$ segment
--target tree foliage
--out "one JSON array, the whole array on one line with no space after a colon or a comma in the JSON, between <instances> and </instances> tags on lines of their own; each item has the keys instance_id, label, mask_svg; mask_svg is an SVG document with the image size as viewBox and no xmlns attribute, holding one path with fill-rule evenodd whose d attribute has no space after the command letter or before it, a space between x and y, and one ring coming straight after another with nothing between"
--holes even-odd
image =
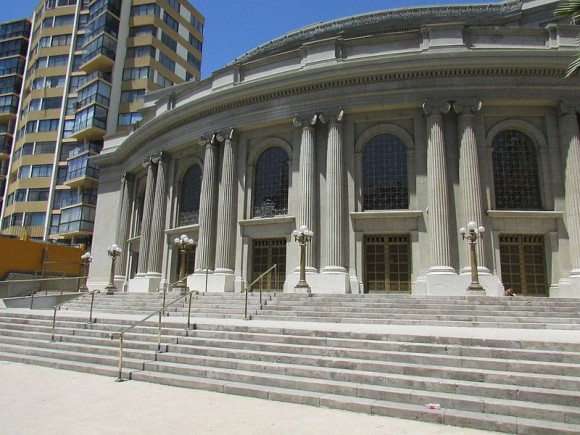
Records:
<instances>
[{"instance_id":1,"label":"tree foliage","mask_svg":"<svg viewBox=\"0 0 580 435\"><path fill-rule=\"evenodd\" d=\"M566 17L570 18L575 22L580 21L580 0L562 0L558 5L555 10L555 15L558 17ZM566 77L569 77L580 74L580 52L575 58L568 66L566 73ZM580 37L577 41L577 44L580 48Z\"/></svg>"}]
</instances>

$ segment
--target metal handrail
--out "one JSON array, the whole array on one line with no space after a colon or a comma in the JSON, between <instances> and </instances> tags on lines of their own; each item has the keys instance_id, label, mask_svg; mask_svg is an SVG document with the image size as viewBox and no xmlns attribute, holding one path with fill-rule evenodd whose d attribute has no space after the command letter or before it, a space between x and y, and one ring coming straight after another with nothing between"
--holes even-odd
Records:
<instances>
[{"instance_id":1,"label":"metal handrail","mask_svg":"<svg viewBox=\"0 0 580 435\"><path fill-rule=\"evenodd\" d=\"M157 353L161 353L161 327L162 313L169 307L181 300L193 294L199 294L199 291L195 290L191 290L182 295L170 303L164 306L160 309L148 315L136 323L118 333L114 333L110 335L110 339L113 340L119 338L120 342L119 349L118 376L117 381L120 382L124 380L122 377L124 341L124 335L129 331L142 324L158 313L158 328ZM191 329L191 303L192 297L190 297L188 311L188 320L186 329ZM180 282L186 278L183 278L170 285L170 287Z\"/></svg>"},{"instance_id":2,"label":"metal handrail","mask_svg":"<svg viewBox=\"0 0 580 435\"><path fill-rule=\"evenodd\" d=\"M94 322L92 316L93 312L94 298L96 293L100 293L100 290L93 290L93 291L81 293L65 302L63 302L54 306L52 329L51 342L55 342L55 330L56 318L57 310L60 310L61 306L84 295L91 294L91 303L88 324L96 323L96 318Z\"/></svg>"},{"instance_id":3,"label":"metal handrail","mask_svg":"<svg viewBox=\"0 0 580 435\"><path fill-rule=\"evenodd\" d=\"M273 266L263 273L257 278L245 287L242 291L245 292L245 301L244 320L248 320L248 289L261 279L266 275L272 271L272 270L277 268L277 264L274 264ZM259 290L260 298L260 307L262 304L262 288L260 285L260 292Z\"/></svg>"}]
</instances>

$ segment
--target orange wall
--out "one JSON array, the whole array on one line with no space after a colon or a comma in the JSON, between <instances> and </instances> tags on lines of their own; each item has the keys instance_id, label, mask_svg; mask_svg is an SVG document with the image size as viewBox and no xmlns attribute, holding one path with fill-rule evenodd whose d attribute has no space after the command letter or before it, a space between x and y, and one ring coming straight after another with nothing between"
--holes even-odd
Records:
<instances>
[{"instance_id":1,"label":"orange wall","mask_svg":"<svg viewBox=\"0 0 580 435\"><path fill-rule=\"evenodd\" d=\"M18 272L35 273L44 270L44 273L52 275L56 274L61 275L76 276L80 275L80 258L84 251L79 248L34 241L0 237L0 279L2 279L10 272Z\"/></svg>"}]
</instances>

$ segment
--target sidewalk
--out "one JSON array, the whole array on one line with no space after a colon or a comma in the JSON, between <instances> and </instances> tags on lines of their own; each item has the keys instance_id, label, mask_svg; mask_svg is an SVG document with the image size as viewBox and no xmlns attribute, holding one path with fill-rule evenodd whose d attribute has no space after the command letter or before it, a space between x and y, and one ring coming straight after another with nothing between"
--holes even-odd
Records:
<instances>
[{"instance_id":1,"label":"sidewalk","mask_svg":"<svg viewBox=\"0 0 580 435\"><path fill-rule=\"evenodd\" d=\"M359 435L398 434L429 435L463 435L492 434L490 432L368 415L258 399L130 381L118 383L112 378L101 376L8 362L0 361L0 409L1 433L8 435L32 434L37 435L149 434L286 435L330 435L338 434Z\"/></svg>"}]
</instances>

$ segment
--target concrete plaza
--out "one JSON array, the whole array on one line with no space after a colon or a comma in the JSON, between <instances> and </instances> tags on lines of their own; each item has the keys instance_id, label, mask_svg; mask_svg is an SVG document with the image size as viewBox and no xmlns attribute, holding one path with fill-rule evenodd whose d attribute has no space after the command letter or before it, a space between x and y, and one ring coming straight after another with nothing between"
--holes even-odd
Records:
<instances>
[{"instance_id":1,"label":"concrete plaza","mask_svg":"<svg viewBox=\"0 0 580 435\"><path fill-rule=\"evenodd\" d=\"M278 435L321 434L376 435L380 434L463 435L492 434L490 432L377 416L251 398L130 381L119 383L108 377L8 362L0 361L0 419L2 423L1 433L7 435L42 434L76 435L109 434L233 434L237 435L274 434Z\"/></svg>"}]
</instances>

